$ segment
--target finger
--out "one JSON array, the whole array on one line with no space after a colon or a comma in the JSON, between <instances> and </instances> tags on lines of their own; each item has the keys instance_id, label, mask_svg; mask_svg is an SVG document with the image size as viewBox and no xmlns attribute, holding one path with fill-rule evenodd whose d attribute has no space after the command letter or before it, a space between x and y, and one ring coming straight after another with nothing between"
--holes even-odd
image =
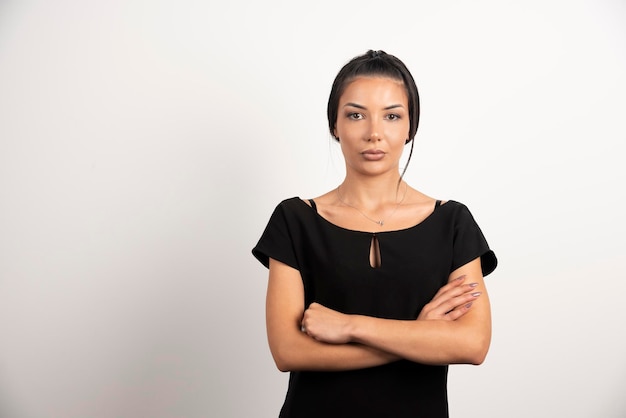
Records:
<instances>
[{"instance_id":1,"label":"finger","mask_svg":"<svg viewBox=\"0 0 626 418\"><path fill-rule=\"evenodd\" d=\"M466 278L466 275L462 275L453 280L449 282L445 285L441 287L435 295L434 298L436 298L440 295L463 284Z\"/></svg>"},{"instance_id":2,"label":"finger","mask_svg":"<svg viewBox=\"0 0 626 418\"><path fill-rule=\"evenodd\" d=\"M308 310L309 309L316 309L321 306L323 306L316 302L312 302L309 306Z\"/></svg>"},{"instance_id":3,"label":"finger","mask_svg":"<svg viewBox=\"0 0 626 418\"><path fill-rule=\"evenodd\" d=\"M432 308L436 308L449 306L450 301L460 296L468 294L475 293L475 288L479 284L475 283L471 283L451 288L433 299L430 303ZM453 308L447 309L449 310Z\"/></svg>"},{"instance_id":4,"label":"finger","mask_svg":"<svg viewBox=\"0 0 626 418\"><path fill-rule=\"evenodd\" d=\"M438 290L431 300L431 302L436 301L443 297L450 292L455 290L462 286L466 276L462 276L445 285Z\"/></svg>"},{"instance_id":5,"label":"finger","mask_svg":"<svg viewBox=\"0 0 626 418\"><path fill-rule=\"evenodd\" d=\"M460 309L466 308L470 308L472 303L481 295L481 292L475 292L471 293L468 293L458 297L451 299L444 304L440 308L445 310L444 315L446 315L455 310Z\"/></svg>"},{"instance_id":6,"label":"finger","mask_svg":"<svg viewBox=\"0 0 626 418\"><path fill-rule=\"evenodd\" d=\"M469 312L473 302L469 302L465 304L460 306L449 312L445 315L445 319L453 321L458 319L460 318Z\"/></svg>"},{"instance_id":7,"label":"finger","mask_svg":"<svg viewBox=\"0 0 626 418\"><path fill-rule=\"evenodd\" d=\"M481 292L474 291L470 293L468 292L455 297L450 298L443 301L437 306L433 308L429 311L429 317L435 316L436 317L444 317L452 311L463 306L468 303L472 302L480 296Z\"/></svg>"}]
</instances>

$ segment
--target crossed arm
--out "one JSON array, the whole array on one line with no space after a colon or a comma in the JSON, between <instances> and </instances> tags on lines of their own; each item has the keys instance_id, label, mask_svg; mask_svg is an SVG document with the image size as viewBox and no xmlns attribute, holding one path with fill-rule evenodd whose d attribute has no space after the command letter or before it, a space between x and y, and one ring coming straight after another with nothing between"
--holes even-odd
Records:
<instances>
[{"instance_id":1,"label":"crossed arm","mask_svg":"<svg viewBox=\"0 0 626 418\"><path fill-rule=\"evenodd\" d=\"M315 303L305 308L303 284L298 270L271 258L266 305L266 320L269 345L276 365L282 371L307 370L347 370L377 366L402 359L428 364L451 364L455 363L480 364L485 358L491 339L491 323L489 302L481 272L480 259L478 258L451 273L449 281L424 308L416 320L400 320L384 319L360 315L347 315Z\"/></svg>"}]
</instances>

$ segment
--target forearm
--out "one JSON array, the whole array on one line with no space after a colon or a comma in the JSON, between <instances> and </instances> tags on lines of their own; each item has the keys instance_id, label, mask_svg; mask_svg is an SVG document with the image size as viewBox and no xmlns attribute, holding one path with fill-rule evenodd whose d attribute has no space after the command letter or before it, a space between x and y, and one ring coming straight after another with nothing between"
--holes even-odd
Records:
<instances>
[{"instance_id":1,"label":"forearm","mask_svg":"<svg viewBox=\"0 0 626 418\"><path fill-rule=\"evenodd\" d=\"M397 356L374 348L355 343L339 344L331 344L319 341L301 331L304 294L302 280L298 271L278 261L271 259L266 308L266 319L268 340L271 352L277 367L282 371L298 371L305 370L328 371L335 371L357 369L377 366L398 360Z\"/></svg>"},{"instance_id":2,"label":"forearm","mask_svg":"<svg viewBox=\"0 0 626 418\"><path fill-rule=\"evenodd\" d=\"M426 305L416 320L401 321L354 315L349 315L347 340L356 342L395 354L402 358L425 364L481 364L485 358L491 341L491 316L489 299L481 273L480 260L478 257L450 274L449 283L440 290L433 300Z\"/></svg>"},{"instance_id":3,"label":"forearm","mask_svg":"<svg viewBox=\"0 0 626 418\"><path fill-rule=\"evenodd\" d=\"M405 359L425 364L479 364L483 362L489 347L491 335L490 323L484 323L478 327L469 325L463 320L453 321L429 320L400 321L361 316L352 316L350 335L352 341L394 354Z\"/></svg>"},{"instance_id":4,"label":"forearm","mask_svg":"<svg viewBox=\"0 0 626 418\"><path fill-rule=\"evenodd\" d=\"M451 364L455 363L480 364L484 360L490 343L491 333L491 320L489 300L480 271L480 263L477 259L456 270L451 276L449 283L440 289L433 299L425 305L416 320L400 320L386 319L368 316L344 314L316 303L312 303L305 312L302 322L306 328L308 334L318 340L334 344L351 343L359 343L386 352L394 354L401 358L425 364Z\"/></svg>"},{"instance_id":5,"label":"forearm","mask_svg":"<svg viewBox=\"0 0 626 418\"><path fill-rule=\"evenodd\" d=\"M330 344L318 341L303 333L298 332L299 335L293 335L285 340L270 342L270 347L275 363L280 371L338 371L359 369L383 365L400 359L398 356L373 347L357 343L337 344Z\"/></svg>"}]
</instances>

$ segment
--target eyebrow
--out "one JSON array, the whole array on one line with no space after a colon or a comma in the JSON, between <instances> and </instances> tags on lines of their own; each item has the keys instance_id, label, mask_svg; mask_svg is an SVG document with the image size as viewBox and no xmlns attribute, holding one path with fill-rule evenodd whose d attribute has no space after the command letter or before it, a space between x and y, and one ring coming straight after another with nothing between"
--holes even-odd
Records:
<instances>
[{"instance_id":1,"label":"eyebrow","mask_svg":"<svg viewBox=\"0 0 626 418\"><path fill-rule=\"evenodd\" d=\"M364 106L356 103L350 102L347 103L343 106L345 107L349 107L347 106L354 107L360 109L366 110L368 109ZM384 108L384 110L388 110L396 108L405 107L401 104L392 104L394 105L390 105Z\"/></svg>"}]
</instances>

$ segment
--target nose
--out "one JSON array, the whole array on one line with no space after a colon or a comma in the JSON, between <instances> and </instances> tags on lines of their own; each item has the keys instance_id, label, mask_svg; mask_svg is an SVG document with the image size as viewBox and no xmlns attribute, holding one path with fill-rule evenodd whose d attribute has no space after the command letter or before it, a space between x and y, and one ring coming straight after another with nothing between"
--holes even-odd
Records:
<instances>
[{"instance_id":1,"label":"nose","mask_svg":"<svg viewBox=\"0 0 626 418\"><path fill-rule=\"evenodd\" d=\"M380 133L380 127L379 123L375 121L371 121L369 129L369 134L367 138L367 142L377 142L382 140L382 137Z\"/></svg>"}]
</instances>

